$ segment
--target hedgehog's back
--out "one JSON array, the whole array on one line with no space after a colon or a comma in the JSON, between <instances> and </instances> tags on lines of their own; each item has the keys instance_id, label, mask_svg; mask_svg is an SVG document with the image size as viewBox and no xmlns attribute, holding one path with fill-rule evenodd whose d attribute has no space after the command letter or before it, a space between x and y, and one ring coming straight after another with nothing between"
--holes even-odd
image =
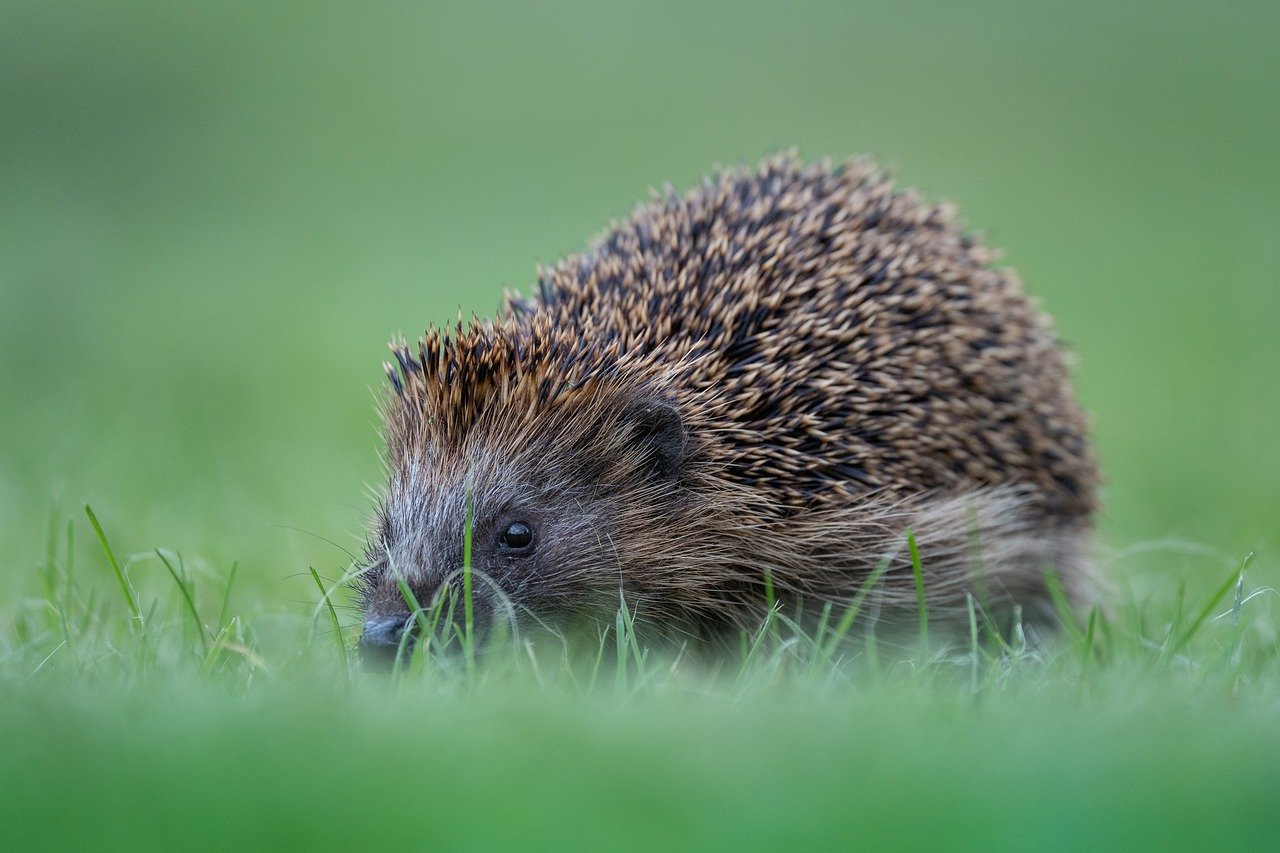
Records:
<instances>
[{"instance_id":1,"label":"hedgehog's back","mask_svg":"<svg viewBox=\"0 0 1280 853\"><path fill-rule=\"evenodd\" d=\"M896 192L887 178L865 162L804 167L791 157L778 157L754 172L728 171L681 198L670 193L641 207L603 236L592 250L542 273L536 310L589 340L617 342L668 367L672 392L695 426L702 426L707 455L727 479L769 491L782 504L799 507L840 504L871 494L962 493L986 486L1028 486L1048 521L1072 524L1085 521L1095 507L1097 474L1085 427L1052 333L1010 272L990 269L993 254L960 231L946 207L923 204L913 192Z\"/></svg>"}]
</instances>

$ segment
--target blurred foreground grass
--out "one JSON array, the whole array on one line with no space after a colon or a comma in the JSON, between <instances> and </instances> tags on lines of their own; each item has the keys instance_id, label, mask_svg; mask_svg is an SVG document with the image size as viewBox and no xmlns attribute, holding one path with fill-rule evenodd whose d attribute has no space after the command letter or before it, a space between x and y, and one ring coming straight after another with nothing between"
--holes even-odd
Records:
<instances>
[{"instance_id":1,"label":"blurred foreground grass","mask_svg":"<svg viewBox=\"0 0 1280 853\"><path fill-rule=\"evenodd\" d=\"M1202 849L1271 850L1279 829L1273 794L1280 780L1273 757L1280 746L1272 709L1228 700L1187 703L1181 693L1113 685L1090 702L1062 686L1032 695L1002 692L977 705L924 684L882 685L872 693L789 690L763 702L738 702L685 693L623 701L565 696L526 680L486 693L438 699L418 690L335 693L308 682L274 686L249 701L231 702L204 682L165 681L130 697L47 687L0 706L0 745L16 790L0 802L0 822L10 849L72 847L136 849L437 848L798 849ZM74 769L50 761L50 754L75 755Z\"/></svg>"},{"instance_id":2,"label":"blurred foreground grass","mask_svg":"<svg viewBox=\"0 0 1280 853\"><path fill-rule=\"evenodd\" d=\"M1280 655L1272 591L1256 589L1242 564L1218 567L1216 595L1141 601L1121 596L1109 615L1096 610L1048 644L990 636L976 612L970 637L939 638L926 645L876 626L869 607L832 622L847 640L799 631L781 615L743 638L743 653L714 657L638 642L624 610L613 628L567 640L548 635L490 638L472 669L457 648L420 651L398 678L354 665L349 636L336 638L320 591L307 617L247 618L236 609L232 575L195 580L175 553L122 559L107 544L89 561L68 565L66 546L54 543L41 573L48 593L18 611L12 636L0 637L0 744L8 787L0 803L0 834L11 849L48 848L511 847L759 849L948 847L954 849L1273 849L1280 827L1274 796L1280 781ZM93 580L122 572L106 598Z\"/></svg>"},{"instance_id":3,"label":"blurred foreground grass","mask_svg":"<svg viewBox=\"0 0 1280 853\"><path fill-rule=\"evenodd\" d=\"M715 841L726 847L949 845L969 848L1276 847L1280 701L1273 594L1280 501L1279 287L1280 16L1271 2L978 3L620 4L46 3L17 0L0 6L0 545L7 572L0 593L0 835L7 847L484 844L565 840L618 847ZM715 162L747 161L794 144L808 157L873 153L932 198L953 198L1042 299L1080 359L1077 378L1110 478L1102 544L1118 588L1110 632L1086 655L1073 636L1039 650L883 646L878 671L863 656L801 672L805 645L766 645L766 655L713 672L658 656L588 690L550 651L484 663L471 680L441 662L398 685L353 670L348 688L309 567L332 582L345 570L370 506L363 487L379 480L372 396L385 339L472 311L490 313L503 286L521 286L665 179L686 187ZM80 505L96 506L148 626L142 640ZM1257 550L1241 597L1203 609L1247 552ZM192 587L204 643L165 562Z\"/></svg>"},{"instance_id":4,"label":"blurred foreground grass","mask_svg":"<svg viewBox=\"0 0 1280 853\"><path fill-rule=\"evenodd\" d=\"M753 162L769 151L796 145L807 158L872 153L932 198L950 198L1021 273L1079 356L1078 387L1095 424L1109 482L1103 539L1115 548L1172 536L1236 552L1259 550L1261 571L1271 572L1280 503L1280 396L1275 391L1280 303L1280 173L1273 160L1280 129L1280 17L1269 2L1068 4L990 0L978 4L810 2L788 6L661 2L632 6L592 2L443 4L16 2L0 7L0 430L0 550L18 570L8 590L28 590L50 506L66 514L86 500L128 521L138 539L243 567L245 585L274 600L304 565L333 566L345 558L309 533L353 547L369 507L363 485L380 480L373 400L386 339L472 312L492 313L504 286L527 287L535 265L575 249L663 180L686 188L716 162Z\"/></svg>"}]
</instances>

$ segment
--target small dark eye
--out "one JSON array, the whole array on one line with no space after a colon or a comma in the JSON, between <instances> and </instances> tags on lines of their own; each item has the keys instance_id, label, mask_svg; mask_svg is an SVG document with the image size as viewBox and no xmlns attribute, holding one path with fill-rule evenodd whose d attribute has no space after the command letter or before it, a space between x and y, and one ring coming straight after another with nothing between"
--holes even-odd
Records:
<instances>
[{"instance_id":1,"label":"small dark eye","mask_svg":"<svg viewBox=\"0 0 1280 853\"><path fill-rule=\"evenodd\" d=\"M502 548L508 550L522 550L527 548L533 543L533 530L528 524L521 522L512 522L499 537L499 543Z\"/></svg>"}]
</instances>

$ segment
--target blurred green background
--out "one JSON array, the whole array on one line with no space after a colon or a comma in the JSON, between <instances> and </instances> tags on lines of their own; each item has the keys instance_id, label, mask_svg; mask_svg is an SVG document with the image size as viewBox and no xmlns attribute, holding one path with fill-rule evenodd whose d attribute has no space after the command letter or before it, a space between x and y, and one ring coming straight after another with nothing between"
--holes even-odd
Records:
<instances>
[{"instance_id":1,"label":"blurred green background","mask_svg":"<svg viewBox=\"0 0 1280 853\"><path fill-rule=\"evenodd\" d=\"M10 572L0 599L33 589L51 513L65 518L90 501L126 552L166 545L223 570L233 559L269 609L312 595L298 574L310 564L336 576L347 557L319 536L355 550L370 503L365 487L381 479L374 401L386 339L472 312L493 313L504 287L528 287L535 266L575 249L664 180L684 189L716 163L748 162L792 145L811 158L871 153L930 197L957 201L966 220L1003 250L1079 355L1078 389L1093 417L1108 479L1103 537L1111 550L1175 535L1239 555L1256 547L1273 567L1280 505L1280 167L1280 16L1273 2L1066 4L1053 2L709 4L705 3L54 3L8 1L0 7L0 543ZM1158 568L1186 571L1183 557L1161 556Z\"/></svg>"}]
</instances>

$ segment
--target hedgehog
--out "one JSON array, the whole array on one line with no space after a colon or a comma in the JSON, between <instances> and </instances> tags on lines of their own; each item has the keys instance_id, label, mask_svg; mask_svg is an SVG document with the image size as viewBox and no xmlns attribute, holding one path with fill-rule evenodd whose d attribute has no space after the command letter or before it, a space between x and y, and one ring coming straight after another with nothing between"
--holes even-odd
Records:
<instances>
[{"instance_id":1,"label":"hedgehog","mask_svg":"<svg viewBox=\"0 0 1280 853\"><path fill-rule=\"evenodd\" d=\"M1054 575L1072 603L1088 599L1091 588L1090 538L1099 480L1094 454L1050 320L1029 300L1014 272L992 266L997 256L958 224L953 210L901 189L870 160L805 165L793 153L772 156L755 169L723 169L685 195L667 188L611 227L586 251L539 270L533 296L508 293L498 318L428 330L415 346L395 341L383 414L389 482L374 521L359 587L365 652L394 647L412 624L402 584L422 603L460 585L465 562L472 578L476 619L613 620L622 601L638 621L701 637L759 624L769 607L841 608L868 583L878 619L890 624L917 614L916 569L921 571L930 624L962 621L971 610L1049 625L1056 619Z\"/></svg>"}]
</instances>

